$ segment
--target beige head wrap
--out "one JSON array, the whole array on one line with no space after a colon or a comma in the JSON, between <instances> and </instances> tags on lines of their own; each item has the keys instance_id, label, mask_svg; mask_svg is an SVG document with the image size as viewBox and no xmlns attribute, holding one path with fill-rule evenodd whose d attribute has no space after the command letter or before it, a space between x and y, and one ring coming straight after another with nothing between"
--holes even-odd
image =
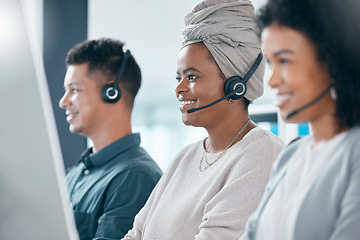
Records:
<instances>
[{"instance_id":1,"label":"beige head wrap","mask_svg":"<svg viewBox=\"0 0 360 240\"><path fill-rule=\"evenodd\" d=\"M185 23L186 27L183 31L184 41L183 46L198 42L203 42L213 56L219 67L226 77L239 76L243 77L252 66L261 50L260 49L261 45L259 37L259 31L255 21L254 8L252 4L249 0L205 0L195 6L191 13L187 14L185 18ZM247 83L247 90L245 97L252 102L263 94L263 79L265 68L264 60L263 59L257 70Z\"/></svg>"}]
</instances>

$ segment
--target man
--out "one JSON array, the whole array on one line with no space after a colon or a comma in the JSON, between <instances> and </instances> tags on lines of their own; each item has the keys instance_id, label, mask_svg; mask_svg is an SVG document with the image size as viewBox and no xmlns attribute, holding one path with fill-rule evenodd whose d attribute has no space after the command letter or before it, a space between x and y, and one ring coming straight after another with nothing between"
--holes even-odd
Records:
<instances>
[{"instance_id":1,"label":"man","mask_svg":"<svg viewBox=\"0 0 360 240\"><path fill-rule=\"evenodd\" d=\"M131 227L135 216L145 203L152 190L160 178L162 173L157 164L140 145L140 134L132 134L131 121L131 115L135 97L141 85L141 70L128 50L124 54L122 42L110 39L100 39L98 40L89 40L78 44L68 52L66 59L67 70L64 82L65 92L59 103L60 107L66 110L67 119L70 132L86 136L92 140L93 146L84 152L78 164L68 170L66 177L80 239L121 239Z\"/></svg>"}]
</instances>

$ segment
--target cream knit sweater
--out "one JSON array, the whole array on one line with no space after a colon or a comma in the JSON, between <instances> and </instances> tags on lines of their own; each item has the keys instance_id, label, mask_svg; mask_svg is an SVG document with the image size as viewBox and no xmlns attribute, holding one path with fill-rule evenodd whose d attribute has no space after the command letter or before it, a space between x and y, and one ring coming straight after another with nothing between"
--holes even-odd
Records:
<instances>
[{"instance_id":1,"label":"cream knit sweater","mask_svg":"<svg viewBox=\"0 0 360 240\"><path fill-rule=\"evenodd\" d=\"M240 141L227 150L218 160L218 161L203 172L199 172L199 164L204 150L203 140L192 144L184 148L175 158L156 186L144 207L135 218L133 229L123 239L163 240L190 239L217 239L223 239L227 240L236 239L244 232L245 224L249 216L256 208L261 198L268 180L272 164L284 146L283 142L270 132L257 127L253 129ZM209 154L208 160L215 159L220 154Z\"/></svg>"}]
</instances>

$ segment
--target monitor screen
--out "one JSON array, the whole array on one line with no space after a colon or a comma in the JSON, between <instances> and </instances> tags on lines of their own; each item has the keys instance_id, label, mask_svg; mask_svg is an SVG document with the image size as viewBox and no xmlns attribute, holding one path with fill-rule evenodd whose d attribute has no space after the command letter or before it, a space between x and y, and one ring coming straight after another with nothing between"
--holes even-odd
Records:
<instances>
[{"instance_id":1,"label":"monitor screen","mask_svg":"<svg viewBox=\"0 0 360 240\"><path fill-rule=\"evenodd\" d=\"M78 238L72 213L70 207L64 177L64 168L49 94L42 61L39 39L36 40L34 27L26 5L35 1L7 0L0 0L0 239L72 240Z\"/></svg>"}]
</instances>

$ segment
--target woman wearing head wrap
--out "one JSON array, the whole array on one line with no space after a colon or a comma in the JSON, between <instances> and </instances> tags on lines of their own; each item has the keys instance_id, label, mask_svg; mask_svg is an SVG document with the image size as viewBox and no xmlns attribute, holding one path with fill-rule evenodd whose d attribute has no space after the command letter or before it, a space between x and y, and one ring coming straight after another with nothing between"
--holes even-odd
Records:
<instances>
[{"instance_id":1,"label":"woman wearing head wrap","mask_svg":"<svg viewBox=\"0 0 360 240\"><path fill-rule=\"evenodd\" d=\"M282 118L290 122L309 122L312 130L311 134L289 145L280 156L275 165L265 194L257 210L249 220L246 233L241 239L246 240L253 239L301 240L305 239L328 240L347 240L360 239L360 93L360 69L358 65L360 61L360 16L360 2L351 0L270 0L259 13L259 24L262 30L262 40L271 75L269 85L277 91L277 102Z\"/></svg>"},{"instance_id":2,"label":"woman wearing head wrap","mask_svg":"<svg viewBox=\"0 0 360 240\"><path fill-rule=\"evenodd\" d=\"M270 132L257 127L249 118L248 104L262 95L264 66L260 54L260 43L254 16L254 9L250 1L245 0L209 1L200 2L185 18L186 27L183 33L185 40L178 57L176 96L180 102L180 108L183 122L187 125L205 128L208 133L208 137L184 148L175 158L159 182L145 206L135 218L134 227L124 239L236 239L243 233L246 220L255 209L260 200L269 177L271 165L284 145L281 140ZM208 105L221 98L227 99L210 106ZM247 84L247 91L243 90Z\"/></svg>"}]
</instances>

